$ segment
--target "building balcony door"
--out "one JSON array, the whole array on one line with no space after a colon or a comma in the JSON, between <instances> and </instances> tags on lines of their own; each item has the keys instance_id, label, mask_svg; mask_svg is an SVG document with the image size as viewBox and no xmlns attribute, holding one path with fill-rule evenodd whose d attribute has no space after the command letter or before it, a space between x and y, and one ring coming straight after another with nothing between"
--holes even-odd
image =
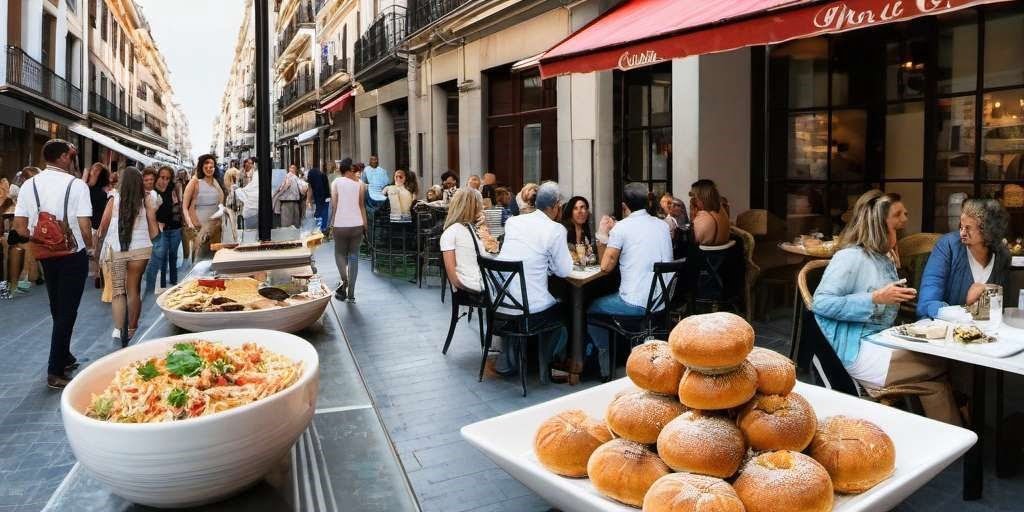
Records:
<instances>
[{"instance_id":1,"label":"building balcony door","mask_svg":"<svg viewBox=\"0 0 1024 512\"><path fill-rule=\"evenodd\" d=\"M557 178L557 123L556 84L553 79L541 80L536 68L516 72L504 67L488 73L488 170L496 175L497 182L515 192L528 182L536 183Z\"/></svg>"}]
</instances>

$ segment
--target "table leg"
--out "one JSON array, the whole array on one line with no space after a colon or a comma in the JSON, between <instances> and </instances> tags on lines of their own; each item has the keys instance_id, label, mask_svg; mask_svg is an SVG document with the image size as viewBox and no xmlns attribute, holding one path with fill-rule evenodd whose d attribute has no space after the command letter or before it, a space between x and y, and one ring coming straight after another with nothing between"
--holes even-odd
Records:
<instances>
[{"instance_id":1,"label":"table leg","mask_svg":"<svg viewBox=\"0 0 1024 512\"><path fill-rule=\"evenodd\" d=\"M997 443L996 458L996 473L998 478L1006 478L1014 476L1016 461L1019 452L1009 450L1009 446L1014 446L1015 451L1017 446L1006 441L1005 436L1009 435L1004 426L1004 380L1005 372L1001 370L996 370L996 384L995 403L996 411L995 438Z\"/></svg>"},{"instance_id":2,"label":"table leg","mask_svg":"<svg viewBox=\"0 0 1024 512\"><path fill-rule=\"evenodd\" d=\"M571 356L570 373L570 383L574 385L578 383L580 375L583 369L583 334L585 327L585 318L583 294L582 287L576 286L569 286L570 290L570 298L572 310L572 327L570 343Z\"/></svg>"},{"instance_id":3,"label":"table leg","mask_svg":"<svg viewBox=\"0 0 1024 512\"><path fill-rule=\"evenodd\" d=\"M964 458L963 473L963 497L964 501L977 500L982 497L983 479L983 466L985 411L986 368L979 365L974 365L972 370L973 376L971 399L971 412L972 428L978 438L976 444L968 450Z\"/></svg>"},{"instance_id":4,"label":"table leg","mask_svg":"<svg viewBox=\"0 0 1024 512\"><path fill-rule=\"evenodd\" d=\"M801 316L801 303L802 299L798 287L794 287L794 299L792 324L791 338L791 342L789 358L795 362L800 363L797 361L798 353L797 355L800 333L799 324Z\"/></svg>"}]
</instances>

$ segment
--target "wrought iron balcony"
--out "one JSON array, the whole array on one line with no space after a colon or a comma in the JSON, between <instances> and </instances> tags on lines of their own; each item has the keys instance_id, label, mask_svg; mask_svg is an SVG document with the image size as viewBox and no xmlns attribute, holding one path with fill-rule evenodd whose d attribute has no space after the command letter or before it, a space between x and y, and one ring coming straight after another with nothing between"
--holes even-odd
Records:
<instances>
[{"instance_id":1,"label":"wrought iron balcony","mask_svg":"<svg viewBox=\"0 0 1024 512\"><path fill-rule=\"evenodd\" d=\"M412 0L410 4L408 24L408 34L413 34L430 25L451 12L474 0Z\"/></svg>"},{"instance_id":2,"label":"wrought iron balcony","mask_svg":"<svg viewBox=\"0 0 1024 512\"><path fill-rule=\"evenodd\" d=\"M321 62L320 81L321 85L325 83L336 74L349 72L350 67L349 63L349 59L343 59L336 56L332 58L322 58Z\"/></svg>"},{"instance_id":3,"label":"wrought iron balcony","mask_svg":"<svg viewBox=\"0 0 1024 512\"><path fill-rule=\"evenodd\" d=\"M298 74L295 79L284 87L281 95L278 99L278 106L279 110L284 110L290 107L297 101L315 89L315 85L312 73L307 72Z\"/></svg>"},{"instance_id":4,"label":"wrought iron balcony","mask_svg":"<svg viewBox=\"0 0 1024 512\"><path fill-rule=\"evenodd\" d=\"M31 57L20 48L16 46L7 46L6 82L12 86L37 95L56 104L78 111L82 109L82 93L80 89L72 85L53 71Z\"/></svg>"},{"instance_id":5,"label":"wrought iron balcony","mask_svg":"<svg viewBox=\"0 0 1024 512\"><path fill-rule=\"evenodd\" d=\"M397 57L402 48L403 43L406 36L406 8L395 5L383 10L376 20L371 24L363 35L355 43L355 64L356 74L361 76L376 64L390 57Z\"/></svg>"},{"instance_id":6,"label":"wrought iron balcony","mask_svg":"<svg viewBox=\"0 0 1024 512\"><path fill-rule=\"evenodd\" d=\"M141 119L131 115L114 104L105 98L94 93L90 93L90 112L97 114L113 122L133 131L142 131L143 127L143 122Z\"/></svg>"},{"instance_id":7,"label":"wrought iron balcony","mask_svg":"<svg viewBox=\"0 0 1024 512\"><path fill-rule=\"evenodd\" d=\"M315 27L315 14L311 0L305 0L299 5L295 14L287 24L278 40L278 56L284 53L301 28L311 28Z\"/></svg>"}]
</instances>

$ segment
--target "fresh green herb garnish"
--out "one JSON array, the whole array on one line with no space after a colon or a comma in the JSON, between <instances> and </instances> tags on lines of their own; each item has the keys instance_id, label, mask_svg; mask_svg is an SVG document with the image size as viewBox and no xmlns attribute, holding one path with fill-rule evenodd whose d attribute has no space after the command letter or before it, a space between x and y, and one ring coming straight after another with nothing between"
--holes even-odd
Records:
<instances>
[{"instance_id":1,"label":"fresh green herb garnish","mask_svg":"<svg viewBox=\"0 0 1024 512\"><path fill-rule=\"evenodd\" d=\"M174 345L174 350L178 351L182 351L196 353L195 345L191 343L179 343Z\"/></svg>"},{"instance_id":2,"label":"fresh green herb garnish","mask_svg":"<svg viewBox=\"0 0 1024 512\"><path fill-rule=\"evenodd\" d=\"M234 367L227 360L223 358L213 362L210 368L214 374L219 375L223 375L234 371Z\"/></svg>"},{"instance_id":3,"label":"fresh green herb garnish","mask_svg":"<svg viewBox=\"0 0 1024 512\"><path fill-rule=\"evenodd\" d=\"M174 350L170 352L166 358L166 365L169 373L182 377L195 375L202 369L202 361L195 351L193 346L189 344L187 349L181 345L176 345Z\"/></svg>"},{"instance_id":4,"label":"fresh green herb garnish","mask_svg":"<svg viewBox=\"0 0 1024 512\"><path fill-rule=\"evenodd\" d=\"M187 402L188 398L187 392L180 388L174 388L169 394L167 400L170 405L176 408L181 408L185 406Z\"/></svg>"},{"instance_id":5,"label":"fresh green herb garnish","mask_svg":"<svg viewBox=\"0 0 1024 512\"><path fill-rule=\"evenodd\" d=\"M137 370L138 375L145 381L148 381L159 376L160 374L159 370L156 367L153 360L149 360L145 365L139 367Z\"/></svg>"},{"instance_id":6,"label":"fresh green herb garnish","mask_svg":"<svg viewBox=\"0 0 1024 512\"><path fill-rule=\"evenodd\" d=\"M97 398L92 405L92 415L98 419L105 420L109 419L112 412L113 402L110 398Z\"/></svg>"}]
</instances>

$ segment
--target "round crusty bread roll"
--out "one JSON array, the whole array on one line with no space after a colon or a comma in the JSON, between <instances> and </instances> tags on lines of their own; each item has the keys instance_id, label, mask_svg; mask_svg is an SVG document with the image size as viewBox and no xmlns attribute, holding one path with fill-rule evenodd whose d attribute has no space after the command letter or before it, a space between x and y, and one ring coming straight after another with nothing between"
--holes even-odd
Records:
<instances>
[{"instance_id":1,"label":"round crusty bread roll","mask_svg":"<svg viewBox=\"0 0 1024 512\"><path fill-rule=\"evenodd\" d=\"M831 479L825 469L813 459L801 453L790 451L763 452L749 460L742 470L740 475L732 484L747 512L828 512L832 510L834 497Z\"/></svg>"},{"instance_id":2,"label":"round crusty bread roll","mask_svg":"<svg viewBox=\"0 0 1024 512\"><path fill-rule=\"evenodd\" d=\"M718 478L690 473L674 473L662 477L653 484L644 499L642 512L744 512L744 507L732 486L723 480Z\"/></svg>"},{"instance_id":3,"label":"round crusty bread roll","mask_svg":"<svg viewBox=\"0 0 1024 512\"><path fill-rule=\"evenodd\" d=\"M686 367L706 373L718 373L732 369L741 364L753 348L754 340L754 330L746 320L735 314L724 312L692 315L681 320L671 332L668 341L674 358Z\"/></svg>"},{"instance_id":4,"label":"round crusty bread roll","mask_svg":"<svg viewBox=\"0 0 1024 512\"><path fill-rule=\"evenodd\" d=\"M586 469L592 484L601 494L619 502L635 507L641 507L645 495L654 482L663 476L670 473L669 467L653 452L641 444L623 439L615 439L597 448L590 458Z\"/></svg>"},{"instance_id":5,"label":"round crusty bread roll","mask_svg":"<svg viewBox=\"0 0 1024 512\"><path fill-rule=\"evenodd\" d=\"M722 478L727 478L736 473L746 455L747 447L740 429L726 417L717 416L700 411L688 411L672 421L663 429L657 440L658 454L667 465L676 471L694 473Z\"/></svg>"},{"instance_id":6,"label":"round crusty bread roll","mask_svg":"<svg viewBox=\"0 0 1024 512\"><path fill-rule=\"evenodd\" d=\"M731 372L714 375L708 375L689 368L685 372L679 384L678 393L679 400L688 407L701 410L721 410L740 406L750 400L756 392L757 382L756 371L749 362L743 361L741 365Z\"/></svg>"},{"instance_id":7,"label":"round crusty bread roll","mask_svg":"<svg viewBox=\"0 0 1024 512\"><path fill-rule=\"evenodd\" d=\"M758 392L767 395L785 395L791 392L796 382L796 367L792 360L774 351L756 346L746 358L753 365L757 373L758 385Z\"/></svg>"},{"instance_id":8,"label":"round crusty bread roll","mask_svg":"<svg viewBox=\"0 0 1024 512\"><path fill-rule=\"evenodd\" d=\"M667 341L651 341L637 346L632 351L626 363L626 372L635 385L643 389L656 393L673 396L677 394L678 385L685 368L674 359Z\"/></svg>"},{"instance_id":9,"label":"round crusty bread roll","mask_svg":"<svg viewBox=\"0 0 1024 512\"><path fill-rule=\"evenodd\" d=\"M582 410L572 409L560 413L543 422L536 432L534 443L534 450L541 464L549 470L560 475L570 477L586 477L588 459L598 447L612 439L613 435L604 423L589 416Z\"/></svg>"},{"instance_id":10,"label":"round crusty bread roll","mask_svg":"<svg viewBox=\"0 0 1024 512\"><path fill-rule=\"evenodd\" d=\"M657 394L635 388L620 391L613 399L607 408L606 421L609 427L617 436L643 444L654 444L665 425L688 409L675 398Z\"/></svg>"},{"instance_id":11,"label":"round crusty bread roll","mask_svg":"<svg viewBox=\"0 0 1024 512\"><path fill-rule=\"evenodd\" d=\"M787 395L757 395L743 407L738 416L737 423L752 448L758 451L790 450L801 452L811 443L817 428L817 418L812 407L806 399L797 393L791 393Z\"/></svg>"},{"instance_id":12,"label":"round crusty bread roll","mask_svg":"<svg viewBox=\"0 0 1024 512\"><path fill-rule=\"evenodd\" d=\"M895 445L886 432L876 425L865 420L840 415L824 419L819 425L809 451L810 455L823 466L831 477L837 492L852 494L864 492L890 476L894 472L895 462Z\"/></svg>"}]
</instances>

